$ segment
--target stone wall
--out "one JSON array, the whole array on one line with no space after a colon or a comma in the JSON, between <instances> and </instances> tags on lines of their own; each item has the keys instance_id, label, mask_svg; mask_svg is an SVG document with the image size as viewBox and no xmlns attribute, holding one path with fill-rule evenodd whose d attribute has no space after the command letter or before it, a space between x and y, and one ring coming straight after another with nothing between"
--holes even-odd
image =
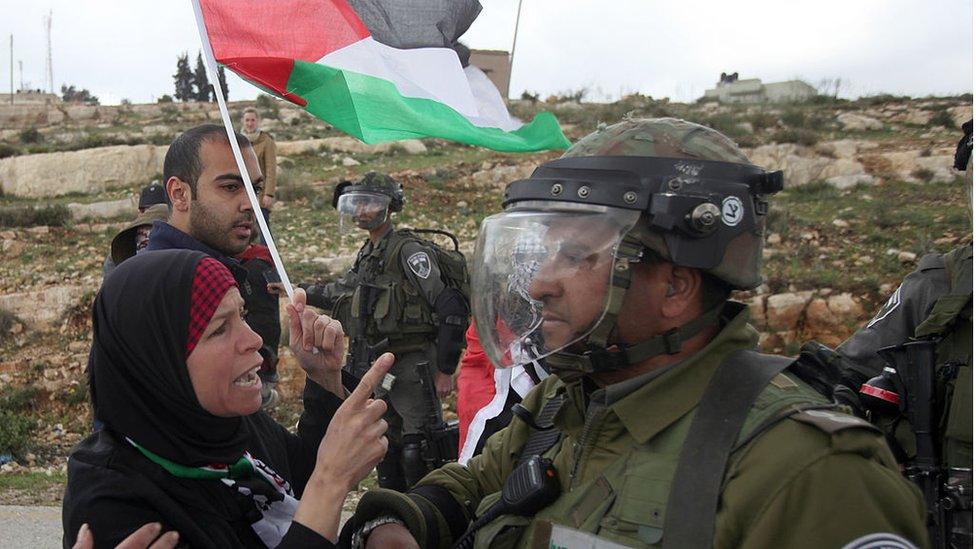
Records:
<instances>
[{"instance_id":1,"label":"stone wall","mask_svg":"<svg viewBox=\"0 0 976 549\"><path fill-rule=\"evenodd\" d=\"M4 194L21 197L38 198L64 195L74 192L86 194L147 183L161 174L163 161L167 147L150 145L121 145L76 151L17 156L0 160L0 187Z\"/></svg>"}]
</instances>

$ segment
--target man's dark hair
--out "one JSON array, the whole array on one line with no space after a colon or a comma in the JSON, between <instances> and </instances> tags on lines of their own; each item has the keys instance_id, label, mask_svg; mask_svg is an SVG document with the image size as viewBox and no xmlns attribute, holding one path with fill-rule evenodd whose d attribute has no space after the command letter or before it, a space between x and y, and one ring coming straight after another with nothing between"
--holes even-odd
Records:
<instances>
[{"instance_id":1,"label":"man's dark hair","mask_svg":"<svg viewBox=\"0 0 976 549\"><path fill-rule=\"evenodd\" d=\"M171 144L165 156L163 170L163 180L164 184L172 177L176 177L189 185L195 200L197 196L197 181L201 174L202 168L199 156L200 146L205 142L219 140L228 143L225 127L214 124L204 124L190 129L178 136ZM240 147L251 146L250 141L241 134L235 131L235 136Z\"/></svg>"}]
</instances>

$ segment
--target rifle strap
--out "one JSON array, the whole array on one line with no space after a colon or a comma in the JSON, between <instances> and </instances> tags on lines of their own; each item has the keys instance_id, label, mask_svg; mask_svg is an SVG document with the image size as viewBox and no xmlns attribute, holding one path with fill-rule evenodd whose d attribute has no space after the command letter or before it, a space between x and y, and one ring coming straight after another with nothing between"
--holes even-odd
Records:
<instances>
[{"instance_id":1,"label":"rifle strap","mask_svg":"<svg viewBox=\"0 0 976 549\"><path fill-rule=\"evenodd\" d=\"M535 456L540 456L553 447L562 438L562 432L552 424L553 418L565 400L565 396L560 394L547 401L533 421L542 429L533 429L526 441L518 460L519 464Z\"/></svg>"},{"instance_id":2,"label":"rifle strap","mask_svg":"<svg viewBox=\"0 0 976 549\"><path fill-rule=\"evenodd\" d=\"M746 350L733 352L721 363L709 382L697 409L682 447L672 485L676 488L671 492L666 509L663 545L666 549L711 547L714 539L715 517L726 466L734 444L756 399L772 379L792 363L792 359Z\"/></svg>"}]
</instances>

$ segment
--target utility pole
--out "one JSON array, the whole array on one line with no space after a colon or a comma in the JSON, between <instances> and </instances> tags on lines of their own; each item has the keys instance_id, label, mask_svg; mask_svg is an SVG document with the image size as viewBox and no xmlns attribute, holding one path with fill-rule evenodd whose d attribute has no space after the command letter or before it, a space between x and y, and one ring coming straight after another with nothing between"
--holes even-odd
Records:
<instances>
[{"instance_id":1,"label":"utility pole","mask_svg":"<svg viewBox=\"0 0 976 549\"><path fill-rule=\"evenodd\" d=\"M23 70L23 64L22 60L18 60L19 72L19 89L22 90L24 89Z\"/></svg>"},{"instance_id":2,"label":"utility pole","mask_svg":"<svg viewBox=\"0 0 976 549\"><path fill-rule=\"evenodd\" d=\"M14 88L13 65L13 33L10 36L10 104L13 105L14 99Z\"/></svg>"},{"instance_id":3,"label":"utility pole","mask_svg":"<svg viewBox=\"0 0 976 549\"><path fill-rule=\"evenodd\" d=\"M46 17L45 21L47 44L46 75L49 93L54 94L54 83L52 57L52 44L51 29L53 14L53 8Z\"/></svg>"},{"instance_id":4,"label":"utility pole","mask_svg":"<svg viewBox=\"0 0 976 549\"><path fill-rule=\"evenodd\" d=\"M509 64L509 74L506 89L505 99L508 101L513 71L515 50L517 38L519 24L522 5L522 0L519 0L517 11L517 15L513 39L513 43L511 48Z\"/></svg>"}]
</instances>

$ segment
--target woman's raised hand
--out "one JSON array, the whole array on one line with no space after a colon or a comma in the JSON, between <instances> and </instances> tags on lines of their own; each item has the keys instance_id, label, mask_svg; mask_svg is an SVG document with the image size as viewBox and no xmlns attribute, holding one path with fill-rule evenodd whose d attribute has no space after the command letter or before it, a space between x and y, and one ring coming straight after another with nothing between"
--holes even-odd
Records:
<instances>
[{"instance_id":1,"label":"woman's raised hand","mask_svg":"<svg viewBox=\"0 0 976 549\"><path fill-rule=\"evenodd\" d=\"M316 466L316 474L321 474L345 487L346 491L354 489L357 485L385 455L388 447L388 441L386 437L387 422L382 419L387 407L384 401L372 398L373 393L395 361L393 353L385 353L379 357L333 416L325 436L319 447Z\"/></svg>"},{"instance_id":2,"label":"woman's raised hand","mask_svg":"<svg viewBox=\"0 0 976 549\"><path fill-rule=\"evenodd\" d=\"M345 360L345 334L339 321L326 315L318 314L306 305L306 295L304 289L296 288L292 300L286 307L290 319L289 330L289 346L303 368L311 379L323 387L341 396L341 370Z\"/></svg>"}]
</instances>

